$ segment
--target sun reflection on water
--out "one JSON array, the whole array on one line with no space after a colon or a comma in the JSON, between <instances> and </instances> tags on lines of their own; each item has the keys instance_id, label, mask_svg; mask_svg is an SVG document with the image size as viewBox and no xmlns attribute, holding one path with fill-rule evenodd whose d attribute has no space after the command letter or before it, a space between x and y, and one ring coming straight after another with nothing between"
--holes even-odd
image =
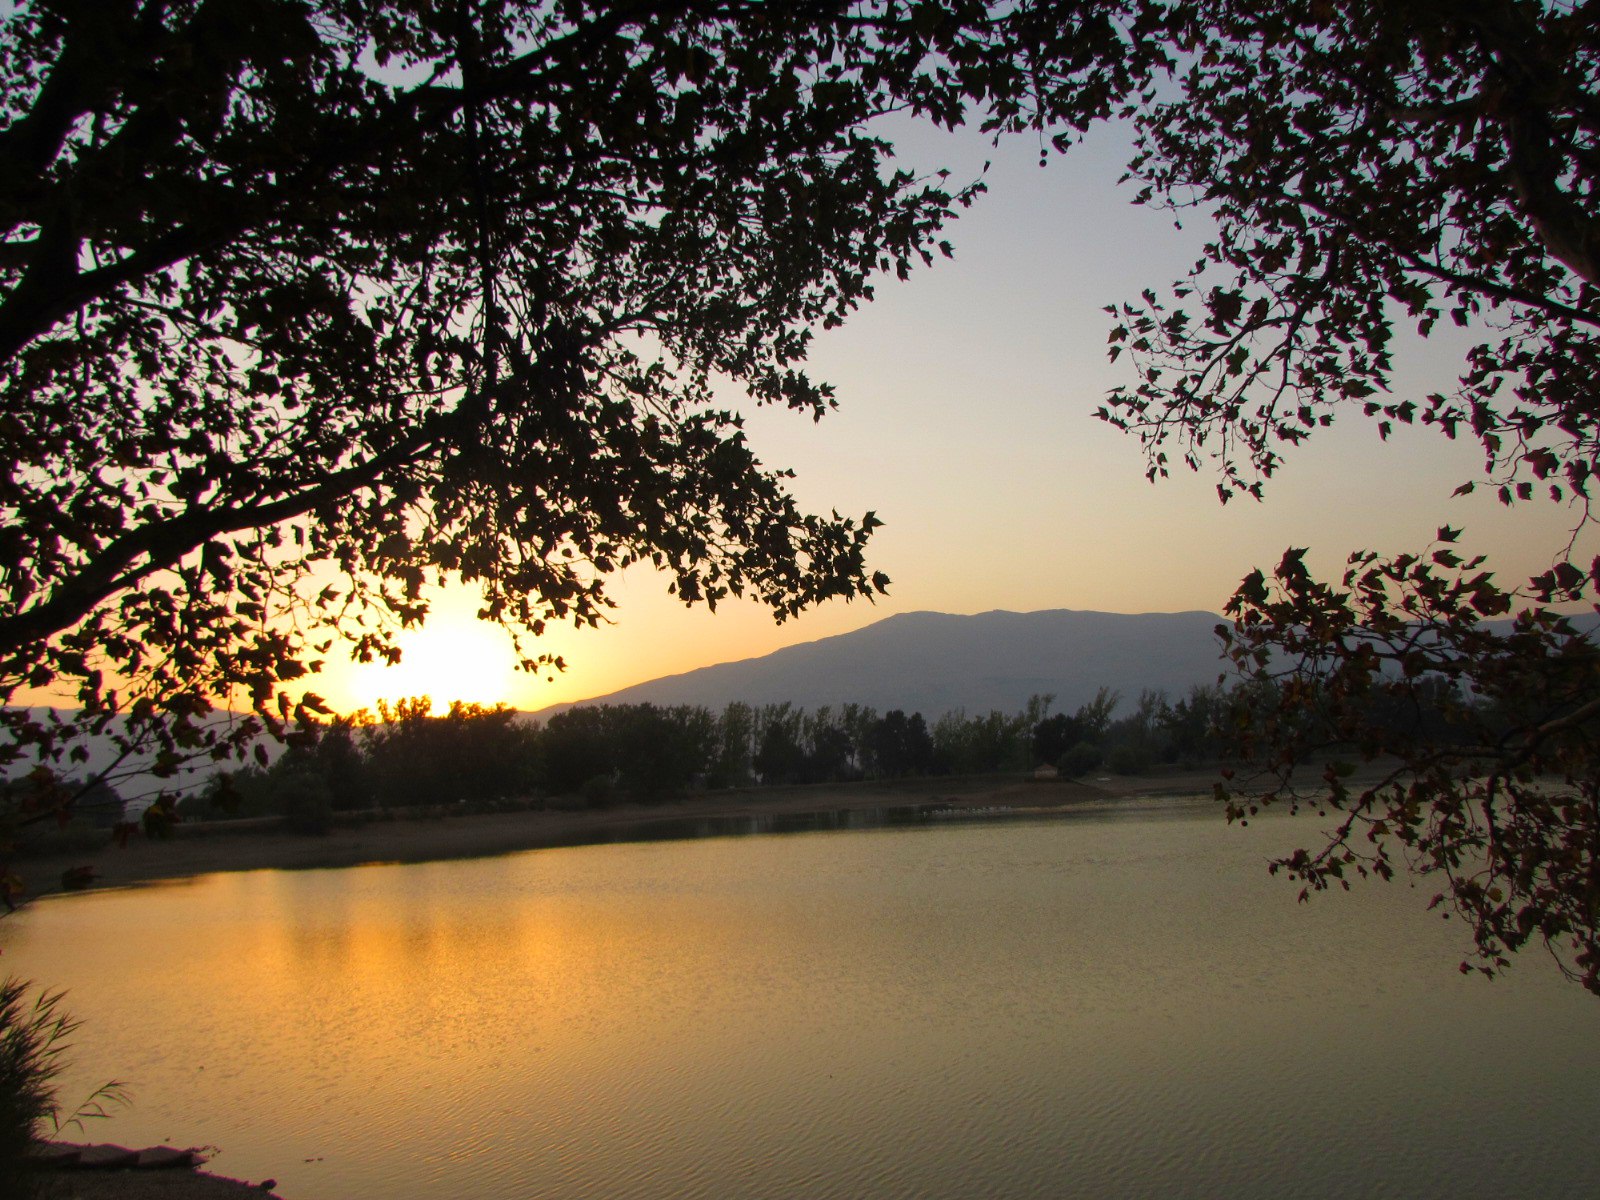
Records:
<instances>
[{"instance_id":1,"label":"sun reflection on water","mask_svg":"<svg viewBox=\"0 0 1600 1200\"><path fill-rule=\"evenodd\" d=\"M109 1071L136 1082L136 1106L95 1136L219 1144L220 1172L278 1179L287 1197L789 1197L1176 1194L1277 1195L1288 1178L1300 1194L1441 1194L1446 1187L1578 1193L1600 1184L1600 1171L1580 1149L1599 1110L1600 1046L1591 1002L1528 963L1499 985L1454 976L1455 937L1401 887L1299 905L1260 870L1264 836L1185 819L992 826L576 848L457 863L208 877L187 888L136 890L41 904L14 926L12 968L72 989L84 1026L75 1082ZM1509 1046L1492 1064L1476 1047Z\"/></svg>"}]
</instances>

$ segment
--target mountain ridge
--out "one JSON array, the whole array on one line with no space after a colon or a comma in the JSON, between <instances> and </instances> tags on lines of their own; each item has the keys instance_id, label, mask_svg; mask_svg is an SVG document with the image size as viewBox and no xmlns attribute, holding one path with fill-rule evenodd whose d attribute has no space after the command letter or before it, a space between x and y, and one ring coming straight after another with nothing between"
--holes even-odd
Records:
<instances>
[{"instance_id":1,"label":"mountain ridge","mask_svg":"<svg viewBox=\"0 0 1600 1200\"><path fill-rule=\"evenodd\" d=\"M754 704L790 702L807 709L854 702L880 709L900 708L933 717L948 711L1020 710L1032 694L1054 693L1058 707L1071 712L1105 686L1131 700L1144 688L1163 689L1175 697L1196 684L1213 683L1225 668L1214 630L1221 617L1205 611L1128 614L1063 608L1022 612L996 609L976 614L953 614L927 610L894 614L856 630L784 647L768 654L711 665L650 680L600 696L545 708L533 714L543 719L572 707L625 703L696 704L718 709L736 700Z\"/></svg>"}]
</instances>

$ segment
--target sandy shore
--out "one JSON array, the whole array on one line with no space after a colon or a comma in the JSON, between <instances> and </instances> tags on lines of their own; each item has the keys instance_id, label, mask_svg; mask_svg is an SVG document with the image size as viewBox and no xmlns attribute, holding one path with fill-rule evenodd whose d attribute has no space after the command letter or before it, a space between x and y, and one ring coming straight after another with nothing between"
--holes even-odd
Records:
<instances>
[{"instance_id":1,"label":"sandy shore","mask_svg":"<svg viewBox=\"0 0 1600 1200\"><path fill-rule=\"evenodd\" d=\"M673 823L928 806L943 810L998 810L1081 809L1174 793L1207 793L1213 776L1199 772L1156 776L1116 777L1085 782L1025 780L1017 777L951 780L925 779L857 784L739 790L700 794L653 805L625 804L585 811L532 810L486 814L451 814L342 823L324 835L310 836L255 825L230 827L227 822L180 828L177 836L163 840L132 839L129 844L21 859L12 864L33 896L58 889L62 871L82 866L93 867L97 887L112 887L226 871L265 869L309 869L478 857L530 849L668 835Z\"/></svg>"}]
</instances>

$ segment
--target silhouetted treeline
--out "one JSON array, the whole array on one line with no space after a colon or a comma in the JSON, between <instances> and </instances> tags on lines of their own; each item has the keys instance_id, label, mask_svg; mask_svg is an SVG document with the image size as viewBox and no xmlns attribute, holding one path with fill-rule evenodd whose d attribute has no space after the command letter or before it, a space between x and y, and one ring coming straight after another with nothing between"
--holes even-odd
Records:
<instances>
[{"instance_id":1,"label":"silhouetted treeline","mask_svg":"<svg viewBox=\"0 0 1600 1200\"><path fill-rule=\"evenodd\" d=\"M622 796L647 802L691 790L1020 772L1048 766L1071 778L1102 769L1133 773L1154 765L1216 757L1207 731L1223 697L1219 689L1196 688L1174 705L1161 693L1145 692L1129 715L1116 720L1119 697L1106 689L1072 713L1052 713L1053 696L1034 696L1020 713L945 713L930 723L922 714L847 704L808 710L789 704L730 704L719 713L703 706L607 705L572 708L538 724L509 708L457 704L438 716L425 698L382 707L375 718L342 719L302 733L273 764L219 775L187 809L206 817L281 814L308 831L324 828L337 811L455 804L540 803L595 807Z\"/></svg>"},{"instance_id":2,"label":"silhouetted treeline","mask_svg":"<svg viewBox=\"0 0 1600 1200\"><path fill-rule=\"evenodd\" d=\"M425 697L300 731L273 764L219 773L181 808L191 818L286 816L296 829L320 831L340 812L470 805L478 807L596 807L624 798L647 803L693 790L1027 772L1048 766L1067 779L1099 772L1135 774L1164 765L1191 765L1228 759L1263 711L1317 729L1321 707L1301 684L1292 704L1258 694L1273 685L1254 682L1233 687L1197 686L1175 701L1162 691L1144 691L1128 707L1108 688L1072 712L1054 712L1054 697L1036 694L1020 712L946 713L930 722L922 713L846 704L807 710L791 704L730 704L719 713L702 706L637 704L576 707L539 723L512 709L458 704L437 715ZM1419 677L1402 693L1376 688L1363 714L1363 724L1450 742L1457 734L1444 714L1471 702L1445 681ZM80 792L86 785L42 769L0 784L0 816L19 820L64 786ZM117 794L101 785L87 793L77 821L121 819ZM1341 733L1313 736L1332 752L1340 750Z\"/></svg>"}]
</instances>

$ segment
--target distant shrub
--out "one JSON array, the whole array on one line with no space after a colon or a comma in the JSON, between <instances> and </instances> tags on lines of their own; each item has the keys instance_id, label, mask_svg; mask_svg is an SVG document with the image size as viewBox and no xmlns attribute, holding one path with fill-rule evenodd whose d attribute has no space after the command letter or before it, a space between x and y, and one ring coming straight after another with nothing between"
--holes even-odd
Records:
<instances>
[{"instance_id":1,"label":"distant shrub","mask_svg":"<svg viewBox=\"0 0 1600 1200\"><path fill-rule=\"evenodd\" d=\"M580 792L589 807L603 807L611 803L615 794L615 785L611 775L593 775L581 785Z\"/></svg>"},{"instance_id":2,"label":"distant shrub","mask_svg":"<svg viewBox=\"0 0 1600 1200\"><path fill-rule=\"evenodd\" d=\"M1102 755L1100 748L1088 741L1080 741L1065 751L1056 764L1060 775L1065 778L1077 778L1101 767Z\"/></svg>"},{"instance_id":3,"label":"distant shrub","mask_svg":"<svg viewBox=\"0 0 1600 1200\"><path fill-rule=\"evenodd\" d=\"M1113 748L1107 756L1106 764L1113 773L1121 775L1133 775L1143 773L1149 765L1149 755L1136 746L1124 744Z\"/></svg>"},{"instance_id":4,"label":"distant shrub","mask_svg":"<svg viewBox=\"0 0 1600 1200\"><path fill-rule=\"evenodd\" d=\"M333 793L325 779L309 772L286 773L274 782L273 799L275 808L284 815L289 828L295 833L319 836L328 833L332 825L333 809Z\"/></svg>"}]
</instances>

